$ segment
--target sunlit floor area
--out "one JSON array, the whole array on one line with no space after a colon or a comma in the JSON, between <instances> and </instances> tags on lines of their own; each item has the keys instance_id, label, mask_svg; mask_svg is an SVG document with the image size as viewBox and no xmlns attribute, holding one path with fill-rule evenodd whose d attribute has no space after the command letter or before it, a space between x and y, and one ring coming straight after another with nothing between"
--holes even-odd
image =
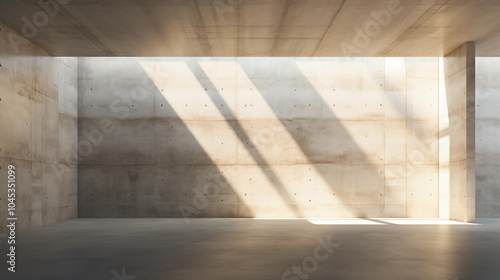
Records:
<instances>
[{"instance_id":1,"label":"sunlit floor area","mask_svg":"<svg viewBox=\"0 0 500 280\"><path fill-rule=\"evenodd\" d=\"M77 219L54 224L18 231L18 262L17 273L10 275L11 279L126 279L130 280L153 279L382 279L447 279L451 280L480 279L500 279L500 245L500 219L478 219L474 225L442 220L390 219L193 219L187 221L183 219ZM0 279L4 279L5 270L1 270Z\"/></svg>"}]
</instances>

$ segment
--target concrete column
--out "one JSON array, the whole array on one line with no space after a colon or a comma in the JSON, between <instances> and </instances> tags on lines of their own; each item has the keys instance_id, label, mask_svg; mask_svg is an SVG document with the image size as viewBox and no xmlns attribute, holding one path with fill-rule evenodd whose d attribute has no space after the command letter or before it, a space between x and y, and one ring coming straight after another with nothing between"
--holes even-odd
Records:
<instances>
[{"instance_id":1,"label":"concrete column","mask_svg":"<svg viewBox=\"0 0 500 280\"><path fill-rule=\"evenodd\" d=\"M466 42L442 58L442 86L440 92L440 142L439 146L440 152L440 217L465 222L475 222L475 216L475 42Z\"/></svg>"}]
</instances>

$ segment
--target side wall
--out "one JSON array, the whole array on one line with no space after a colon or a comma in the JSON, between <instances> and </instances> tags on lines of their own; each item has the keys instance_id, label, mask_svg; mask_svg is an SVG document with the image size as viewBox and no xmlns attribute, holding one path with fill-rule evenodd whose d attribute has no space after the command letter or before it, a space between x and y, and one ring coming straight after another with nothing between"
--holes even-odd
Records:
<instances>
[{"instance_id":1,"label":"side wall","mask_svg":"<svg viewBox=\"0 0 500 280\"><path fill-rule=\"evenodd\" d=\"M443 57L443 75L444 83L440 93L440 145L439 149L440 157L440 200L447 203L441 203L440 217L465 222L475 222L475 216L475 96L475 42L467 42Z\"/></svg>"},{"instance_id":2,"label":"side wall","mask_svg":"<svg viewBox=\"0 0 500 280\"><path fill-rule=\"evenodd\" d=\"M77 58L54 58L4 25L0 23L0 169L0 221L7 221L7 177L8 165L13 164L16 169L16 205L17 229L53 223L77 217L77 62ZM6 231L7 227L3 226L0 231Z\"/></svg>"},{"instance_id":3,"label":"side wall","mask_svg":"<svg viewBox=\"0 0 500 280\"><path fill-rule=\"evenodd\" d=\"M438 217L438 58L121 58L79 58L79 217L432 217Z\"/></svg>"},{"instance_id":4,"label":"side wall","mask_svg":"<svg viewBox=\"0 0 500 280\"><path fill-rule=\"evenodd\" d=\"M476 59L476 168L476 213L478 218L500 218L500 115L500 58L496 57L482 57Z\"/></svg>"}]
</instances>

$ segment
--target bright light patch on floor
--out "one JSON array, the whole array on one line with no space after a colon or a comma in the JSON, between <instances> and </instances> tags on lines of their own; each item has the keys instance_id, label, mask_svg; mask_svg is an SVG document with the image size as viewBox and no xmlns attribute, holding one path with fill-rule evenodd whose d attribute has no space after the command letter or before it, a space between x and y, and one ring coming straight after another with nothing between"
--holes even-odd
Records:
<instances>
[{"instance_id":1,"label":"bright light patch on floor","mask_svg":"<svg viewBox=\"0 0 500 280\"><path fill-rule=\"evenodd\" d=\"M441 219L419 219L403 218L399 219L393 218L387 218L379 219L381 218L377 218L375 219L371 219L374 220L379 221L383 223L385 223L397 225L476 225L478 224L470 223L465 223L456 221Z\"/></svg>"},{"instance_id":2,"label":"bright light patch on floor","mask_svg":"<svg viewBox=\"0 0 500 280\"><path fill-rule=\"evenodd\" d=\"M309 219L305 218L252 218L255 220L305 220L314 225L480 225L475 223L467 223L443 219L425 219L403 218L370 218L366 219L362 218L339 218L335 219L317 218L313 218Z\"/></svg>"},{"instance_id":3,"label":"bright light patch on floor","mask_svg":"<svg viewBox=\"0 0 500 280\"><path fill-rule=\"evenodd\" d=\"M363 219L307 219L308 222L315 225L386 225L383 223L381 223L369 220Z\"/></svg>"}]
</instances>

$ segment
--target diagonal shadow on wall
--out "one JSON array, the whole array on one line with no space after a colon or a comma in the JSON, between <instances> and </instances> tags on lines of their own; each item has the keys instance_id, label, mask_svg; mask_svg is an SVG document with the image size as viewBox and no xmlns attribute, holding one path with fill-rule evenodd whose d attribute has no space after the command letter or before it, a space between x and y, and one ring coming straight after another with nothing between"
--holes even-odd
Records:
<instances>
[{"instance_id":1,"label":"diagonal shadow on wall","mask_svg":"<svg viewBox=\"0 0 500 280\"><path fill-rule=\"evenodd\" d=\"M193 63L185 63L192 73L195 73L199 83L207 89L211 94L207 94L213 104L221 113L230 127L235 133L240 143L248 152L254 163L260 168L262 173L266 176L268 180L275 188L281 197L286 208L293 212L295 217L304 217L302 211L295 200L288 191L283 181L269 165L261 152L255 148L255 145L253 141L242 126L235 113L231 110L222 96L220 95L219 90L213 83L202 67L200 67L199 62ZM221 109L225 103L226 105L224 110Z\"/></svg>"},{"instance_id":2,"label":"diagonal shadow on wall","mask_svg":"<svg viewBox=\"0 0 500 280\"><path fill-rule=\"evenodd\" d=\"M359 127L357 119L341 123L328 107L302 73L296 66L285 64L282 59L279 63L279 68L293 73L293 79L285 78L278 70L271 75L269 79L250 79L257 90L272 110L273 114L268 116L245 115L245 107L250 109L260 107L255 104L242 104L240 100L245 100L244 93L238 76L238 117L232 112L226 120L232 121L232 129L236 131L240 140L255 162L262 168L272 165L299 166L311 170L311 162L316 171L329 186L330 190L318 191L311 179L302 188L301 198L292 200L288 189L291 187L280 182L287 175L271 173L269 178L282 196L284 201L292 201L296 203L302 199L300 209L311 209L310 214L304 214L309 217L318 215L318 208L331 211L322 211L326 217L345 216L380 216L383 210L384 174L383 165L375 165L373 161L383 161L383 127L383 122L370 120L364 123L366 127ZM380 146L369 159L365 152L342 125L354 126L354 130L366 130L363 138L376 137ZM266 73L265 67L271 65L269 61L260 65L246 65L238 58L238 64L247 74L251 71ZM283 158L283 155L294 149L286 150L287 144L291 146L296 145L305 157L297 159ZM212 93L211 99L216 107L225 100L218 94L218 90L210 81L207 86ZM199 73L205 85L211 80L199 65L191 64L190 68L193 73ZM288 132L292 137L293 144L284 142L283 132ZM301 87L299 91L288 92L290 84ZM245 121L245 116L249 119L257 119L254 126ZM363 139L365 149L372 141ZM273 151L277 154L263 155L263 151ZM282 132L276 123L281 124L286 130ZM304 98L304 90L311 99ZM319 107L320 115L314 116ZM252 135L248 132L249 128L253 128ZM247 59L251 63L256 59ZM294 116L295 110L300 113ZM246 92L251 95L256 93ZM269 131L263 133L263 129ZM306 174L310 178L312 174Z\"/></svg>"},{"instance_id":3,"label":"diagonal shadow on wall","mask_svg":"<svg viewBox=\"0 0 500 280\"><path fill-rule=\"evenodd\" d=\"M80 71L80 143L87 138L84 134L96 135L100 130L103 135L102 140L94 141L89 153L81 157L79 169L79 217L252 217L252 212L248 209L241 210L240 198L227 180L228 170L224 165L218 166L206 152L191 130L205 126L203 122L183 120L172 105L165 99L163 90L154 84L159 78L156 72L147 72L141 64L148 62L153 64L162 63L163 59L103 58L88 58L81 60ZM108 129L103 131L102 126L103 120Z\"/></svg>"},{"instance_id":4,"label":"diagonal shadow on wall","mask_svg":"<svg viewBox=\"0 0 500 280\"><path fill-rule=\"evenodd\" d=\"M252 106L246 106L249 111L256 107L252 102L260 102L252 95L259 94L272 111L273 115L263 113L270 118L260 117L262 127L276 125L269 122L278 121L298 147L304 158L298 157L296 164L311 164L319 176L315 185L316 198L329 216L346 216L346 209L351 216L368 217L384 216L384 167L383 162L384 152L384 111L376 107L380 106L377 98L384 97L383 89L378 88L383 82L384 76L379 73L380 69L365 61L363 64L366 69L361 69L362 79L348 78L345 74L336 79L331 79L335 75L319 72L332 69L321 68L317 61L313 61L314 72L319 76L326 75L319 83L331 95L342 96L332 99L333 104L328 104L293 60L288 58L274 59L273 63L248 58L238 58L238 64L249 83L244 85L256 86L256 93L241 91L237 93ZM342 108L344 105L347 109L343 111L344 116L337 116L331 108ZM319 188L322 183L330 187L329 193ZM348 68L350 60L340 59ZM276 162L282 164L286 162L278 158ZM329 203L335 204L340 207L329 207ZM336 71L348 70L339 67ZM271 141L265 145L275 145ZM328 199L333 195L337 199ZM271 77L281 77L276 80ZM378 89L372 91L370 87ZM353 67L359 71L359 67ZM277 134L283 134L283 130Z\"/></svg>"}]
</instances>

